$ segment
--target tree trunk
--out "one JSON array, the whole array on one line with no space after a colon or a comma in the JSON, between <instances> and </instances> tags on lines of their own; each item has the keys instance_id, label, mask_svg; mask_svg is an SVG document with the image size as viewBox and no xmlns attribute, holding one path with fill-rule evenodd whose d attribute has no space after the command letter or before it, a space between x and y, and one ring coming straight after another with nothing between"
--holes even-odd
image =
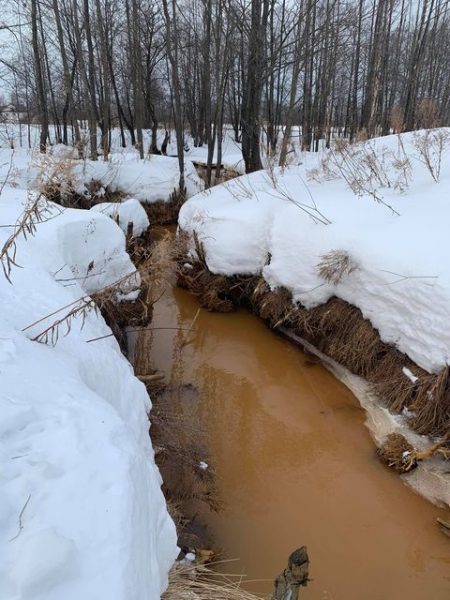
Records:
<instances>
[{"instance_id":1,"label":"tree trunk","mask_svg":"<svg viewBox=\"0 0 450 600\"><path fill-rule=\"evenodd\" d=\"M39 48L38 29L38 23L37 6L38 0L31 0L31 14L32 36L32 44L34 60L36 87L40 113L41 126L40 135L40 153L46 153L46 144L48 136L49 127L48 112L42 69L42 61Z\"/></svg>"}]
</instances>

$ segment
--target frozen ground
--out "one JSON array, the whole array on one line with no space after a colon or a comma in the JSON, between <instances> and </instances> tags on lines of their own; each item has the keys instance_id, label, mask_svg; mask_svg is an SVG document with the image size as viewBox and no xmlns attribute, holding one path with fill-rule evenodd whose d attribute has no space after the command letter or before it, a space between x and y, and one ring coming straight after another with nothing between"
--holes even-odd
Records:
<instances>
[{"instance_id":1,"label":"frozen ground","mask_svg":"<svg viewBox=\"0 0 450 600\"><path fill-rule=\"evenodd\" d=\"M156 600L166 586L168 570L177 553L175 529L166 507L148 433L150 402L144 386L136 378L113 337L90 341L111 333L101 316L92 310L82 310L88 295L122 279L121 294L133 294L140 282L125 250L125 234L109 217L98 212L66 209L40 201L36 207L35 225L25 238L16 225L37 196L26 188L35 175L34 167L28 169L32 155L24 150L0 150L0 227L2 271L0 279L0 412L0 452L2 468L0 474L0 600ZM66 318L71 309L78 309L71 319Z\"/></svg>"}]
</instances>

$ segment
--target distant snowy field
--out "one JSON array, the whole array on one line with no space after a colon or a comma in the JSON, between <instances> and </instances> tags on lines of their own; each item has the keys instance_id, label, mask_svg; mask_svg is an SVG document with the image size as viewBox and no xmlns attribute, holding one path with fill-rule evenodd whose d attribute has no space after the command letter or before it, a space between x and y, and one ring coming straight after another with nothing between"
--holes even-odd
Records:
<instances>
[{"instance_id":1,"label":"distant snowy field","mask_svg":"<svg viewBox=\"0 0 450 600\"><path fill-rule=\"evenodd\" d=\"M393 344L426 370L435 373L450 362L450 249L448 241L450 214L450 129L442 129L381 138L349 147L345 145L330 152L303 153L301 165L243 176L193 197L182 207L179 218L180 228L197 233L205 248L208 266L212 272L229 275L261 273L272 288L283 286L291 291L295 300L310 308L337 296L360 308L363 314L378 329L382 340ZM325 279L320 268L327 264L343 272L334 281Z\"/></svg>"},{"instance_id":2,"label":"distant snowy field","mask_svg":"<svg viewBox=\"0 0 450 600\"><path fill-rule=\"evenodd\" d=\"M57 326L79 299L135 272L125 251L125 234L108 216L97 211L64 210L53 204L38 203L41 220L33 233L18 236L15 244L7 244L25 208L37 198L29 188L36 175L35 154L24 149L0 149L0 236L2 265L11 282L2 271L0 278L0 451L2 468L0 474L0 600L157 600L166 585L168 571L177 553L175 528L166 508L148 432L148 415L151 405L144 385L137 380L113 337L86 342L111 333L101 316L90 309L83 325L81 314ZM46 344L31 340L52 326L59 338ZM134 275L121 286L125 295L136 290L140 280ZM123 210L138 210L124 203Z\"/></svg>"}]
</instances>

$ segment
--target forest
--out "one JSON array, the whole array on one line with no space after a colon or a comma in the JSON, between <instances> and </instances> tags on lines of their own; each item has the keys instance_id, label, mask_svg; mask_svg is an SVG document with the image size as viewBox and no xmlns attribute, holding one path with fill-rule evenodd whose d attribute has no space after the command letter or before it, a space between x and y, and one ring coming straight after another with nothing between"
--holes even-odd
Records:
<instances>
[{"instance_id":1,"label":"forest","mask_svg":"<svg viewBox=\"0 0 450 600\"><path fill-rule=\"evenodd\" d=\"M111 128L120 128L122 146L130 143L138 148L142 157L148 153L164 153L167 140L158 146L157 129L176 130L178 160L183 161L184 132L190 132L195 146L208 146L210 165L215 148L220 162L224 123L232 126L235 140L241 142L247 173L261 168L261 153L276 154L280 166L286 163L292 136L298 131L302 150L318 150L324 143L328 148L332 135L363 139L386 134L448 124L450 116L450 74L447 60L450 43L449 0L300 0L296 2L285 0L32 0L27 3L9 1L10 15L1 26L11 32L8 59L0 58L3 76L9 80L9 99L24 116L27 123L37 122L42 125L40 144L43 152L48 142L73 143L95 160L99 154L109 155ZM153 134L149 148L143 145L142 129L151 129ZM49 138L49 124L55 124L55 140ZM80 123L86 123L90 140L85 139Z\"/></svg>"}]
</instances>

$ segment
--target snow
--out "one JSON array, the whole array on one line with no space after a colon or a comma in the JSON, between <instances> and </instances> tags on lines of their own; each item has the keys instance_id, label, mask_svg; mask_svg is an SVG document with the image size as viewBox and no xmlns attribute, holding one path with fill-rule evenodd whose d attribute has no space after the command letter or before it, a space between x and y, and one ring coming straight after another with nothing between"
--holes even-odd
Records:
<instances>
[{"instance_id":1,"label":"snow","mask_svg":"<svg viewBox=\"0 0 450 600\"><path fill-rule=\"evenodd\" d=\"M149 436L148 415L151 405L144 385L137 379L100 314L91 309L64 320L71 308L83 306L81 299L121 279L120 291L125 295L138 289L139 279L125 250L125 234L108 216L96 211L67 209L39 200L41 218L32 234L18 236L9 280L0 276L0 409L2 417L0 421L0 600L70 600L106 598L113 600L156 600L166 587L168 571L177 554L175 529L167 510ZM35 175L32 153L17 150L12 157L14 168L0 196L0 241L3 267L8 271L4 247L25 207L36 200L35 193L26 189ZM12 152L1 150L0 182L5 182ZM55 335L47 344L32 340L53 326Z\"/></svg>"},{"instance_id":2,"label":"snow","mask_svg":"<svg viewBox=\"0 0 450 600\"><path fill-rule=\"evenodd\" d=\"M89 185L96 180L113 192L123 192L143 203L168 202L172 193L178 191L179 177L178 158L150 155L142 161L134 151L126 153L111 153L108 161L99 160L95 161L87 160L71 160L69 177L76 192L83 195L90 193ZM185 166L185 181L187 198L203 190L203 184L192 163L187 159ZM64 156L57 145L53 150L53 159L56 167ZM104 190L100 190L99 196L104 195ZM62 151L67 151L65 146Z\"/></svg>"},{"instance_id":3,"label":"snow","mask_svg":"<svg viewBox=\"0 0 450 600\"><path fill-rule=\"evenodd\" d=\"M128 224L133 222L133 236L138 237L144 233L148 228L150 224L146 213L140 202L137 199L131 198L122 202L104 203L95 204L90 210L99 212L108 216L117 221L119 226L126 235Z\"/></svg>"},{"instance_id":4,"label":"snow","mask_svg":"<svg viewBox=\"0 0 450 600\"><path fill-rule=\"evenodd\" d=\"M292 292L294 299L310 309L336 296L360 308L363 314L378 330L383 340L394 345L429 372L439 372L450 360L450 330L442 325L450 319L450 274L448 246L450 163L450 129L430 133L422 132L381 138L357 145L352 160L362 184L351 180L343 155L334 150L330 153L303 153L302 164L244 176L193 197L181 208L179 226L189 232L195 231L204 245L208 266L212 272L229 275L261 273L271 288L286 287ZM431 137L436 134L445 138L439 182L435 182L419 149L421 143L428 135L431 162L437 166L438 158ZM344 257L350 267L338 281L327 281L318 271L326 258Z\"/></svg>"},{"instance_id":5,"label":"snow","mask_svg":"<svg viewBox=\"0 0 450 600\"><path fill-rule=\"evenodd\" d=\"M232 131L225 127L222 149L222 154L221 163L225 169L231 170L241 174L245 174L245 164L242 155L241 144L234 140ZM199 147L194 147L192 139L188 139L189 150L185 154L186 158L194 162L198 162L203 164L207 164L208 152L207 145ZM213 157L213 164L215 164L217 160L217 149L215 147Z\"/></svg>"},{"instance_id":6,"label":"snow","mask_svg":"<svg viewBox=\"0 0 450 600\"><path fill-rule=\"evenodd\" d=\"M419 379L418 377L414 375L410 369L406 367L404 367L403 366L402 371L404 374L413 384L417 382Z\"/></svg>"}]
</instances>

